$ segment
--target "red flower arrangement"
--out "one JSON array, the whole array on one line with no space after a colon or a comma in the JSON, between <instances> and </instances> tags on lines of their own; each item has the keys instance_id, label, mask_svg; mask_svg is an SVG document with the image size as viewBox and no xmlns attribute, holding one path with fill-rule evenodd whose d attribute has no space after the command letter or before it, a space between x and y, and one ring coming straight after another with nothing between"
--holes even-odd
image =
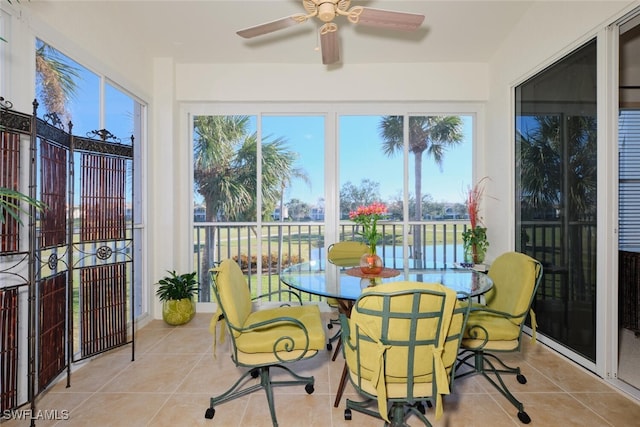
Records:
<instances>
[{"instance_id":1,"label":"red flower arrangement","mask_svg":"<svg viewBox=\"0 0 640 427\"><path fill-rule=\"evenodd\" d=\"M484 194L484 186L483 181L488 178L484 176L477 184L472 187L468 189L465 203L468 211L470 224L472 229L475 229L477 225L482 225L482 217L479 216L480 204Z\"/></svg>"},{"instance_id":2,"label":"red flower arrangement","mask_svg":"<svg viewBox=\"0 0 640 427\"><path fill-rule=\"evenodd\" d=\"M356 233L363 237L370 248L371 253L375 253L375 248L378 241L383 235L377 231L377 222L388 212L385 204L379 202L375 202L367 206L359 206L356 210L349 213L349 219L362 226L362 231Z\"/></svg>"}]
</instances>

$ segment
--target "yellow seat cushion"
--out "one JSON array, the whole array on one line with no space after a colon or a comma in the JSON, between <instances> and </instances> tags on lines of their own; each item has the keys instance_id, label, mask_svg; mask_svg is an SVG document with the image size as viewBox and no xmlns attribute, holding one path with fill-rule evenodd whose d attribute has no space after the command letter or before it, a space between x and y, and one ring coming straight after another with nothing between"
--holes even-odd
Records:
<instances>
[{"instance_id":1,"label":"yellow seat cushion","mask_svg":"<svg viewBox=\"0 0 640 427\"><path fill-rule=\"evenodd\" d=\"M307 358L312 357L325 346L325 337L319 309L315 304L306 306L281 307L256 311L248 317L246 326L278 317L287 317L296 319L303 323L309 334L308 348L305 352L307 340L302 330L294 324L285 322L244 332L236 338L237 358L239 363L250 365L263 365L277 363L283 360L294 360L303 355ZM294 345L290 351L285 350L286 345ZM275 344L276 346L278 357L272 352ZM283 337L289 337L292 339L280 339Z\"/></svg>"},{"instance_id":2,"label":"yellow seat cushion","mask_svg":"<svg viewBox=\"0 0 640 427\"><path fill-rule=\"evenodd\" d=\"M462 342L462 346L466 348L482 348L486 350L496 350L507 351L517 348L520 331L520 327L514 324L510 319L490 313L479 311L469 313L467 325ZM489 341L485 343L485 334L489 336ZM473 328L473 325L482 325L482 328ZM473 334L477 334L474 338Z\"/></svg>"},{"instance_id":3,"label":"yellow seat cushion","mask_svg":"<svg viewBox=\"0 0 640 427\"><path fill-rule=\"evenodd\" d=\"M339 303L337 299L333 298L327 298L326 301L329 306L335 308L339 307Z\"/></svg>"},{"instance_id":4,"label":"yellow seat cushion","mask_svg":"<svg viewBox=\"0 0 640 427\"><path fill-rule=\"evenodd\" d=\"M248 353L272 352L274 344L280 337L290 337L292 340L284 340L276 346L277 351L285 351L285 345L293 345L293 349L304 350L307 346L307 340L302 329L294 323L286 322L274 324L243 332L236 340L238 350ZM325 345L325 337L319 309L317 305L282 307L260 310L251 313L247 319L244 326L246 328L254 324L281 317L293 318L301 322L307 330L309 335L308 349L321 350Z\"/></svg>"}]
</instances>

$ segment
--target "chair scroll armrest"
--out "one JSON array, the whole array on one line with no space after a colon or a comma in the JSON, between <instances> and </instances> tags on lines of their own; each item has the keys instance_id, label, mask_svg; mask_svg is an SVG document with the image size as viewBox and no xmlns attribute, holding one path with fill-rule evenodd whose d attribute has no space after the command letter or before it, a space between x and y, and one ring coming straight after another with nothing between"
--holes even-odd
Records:
<instances>
[{"instance_id":1,"label":"chair scroll armrest","mask_svg":"<svg viewBox=\"0 0 640 427\"><path fill-rule=\"evenodd\" d=\"M296 338L291 335L283 335L276 338L273 342L272 351L276 358L283 362L291 362L293 360L280 357L279 353L284 352L291 352L297 349L301 351L301 355L294 360L301 360L309 350L310 344L310 339L308 330L302 322L296 318L283 316L284 317L277 317L248 325L238 330L242 333L245 333L261 329L289 324L301 330L304 335L303 346L296 342Z\"/></svg>"}]
</instances>

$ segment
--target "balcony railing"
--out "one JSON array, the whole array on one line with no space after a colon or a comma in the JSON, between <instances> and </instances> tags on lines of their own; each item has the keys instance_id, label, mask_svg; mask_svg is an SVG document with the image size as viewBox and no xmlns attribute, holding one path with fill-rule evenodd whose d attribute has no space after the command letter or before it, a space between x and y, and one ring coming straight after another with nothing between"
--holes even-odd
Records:
<instances>
[{"instance_id":1,"label":"balcony railing","mask_svg":"<svg viewBox=\"0 0 640 427\"><path fill-rule=\"evenodd\" d=\"M216 263L229 257L237 261L247 276L252 295L259 295L280 290L283 286L279 279L279 272L290 265L301 262L324 259L326 255L325 224L314 222L275 222L263 223L259 229L256 223L220 222L209 223L195 222L194 229L193 263L201 284L199 302L211 302L209 269ZM377 224L384 237L378 244L378 253L385 261L387 266L393 267L394 260L399 260L405 257L415 260L425 267L438 267L463 261L462 232L468 227L468 223L453 221L437 221L406 224L386 221ZM357 225L351 222L340 223L340 240L362 240L357 233ZM310 295L303 295L309 300L320 300ZM404 232L405 226L409 230L405 239Z\"/></svg>"}]
</instances>

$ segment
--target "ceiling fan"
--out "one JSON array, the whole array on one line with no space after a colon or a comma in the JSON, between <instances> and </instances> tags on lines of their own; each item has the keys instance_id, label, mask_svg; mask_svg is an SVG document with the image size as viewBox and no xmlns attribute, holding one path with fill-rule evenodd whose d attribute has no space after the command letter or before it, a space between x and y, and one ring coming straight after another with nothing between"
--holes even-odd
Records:
<instances>
[{"instance_id":1,"label":"ceiling fan","mask_svg":"<svg viewBox=\"0 0 640 427\"><path fill-rule=\"evenodd\" d=\"M356 6L350 8L351 0L301 0L307 14L300 13L237 31L238 35L245 38L251 38L269 33L305 22L309 19L315 17L324 22L319 31L323 64L333 64L340 60L337 33L337 26L333 21L336 16L346 16L350 23L406 31L414 31L421 25L425 17L421 14L410 13Z\"/></svg>"}]
</instances>

